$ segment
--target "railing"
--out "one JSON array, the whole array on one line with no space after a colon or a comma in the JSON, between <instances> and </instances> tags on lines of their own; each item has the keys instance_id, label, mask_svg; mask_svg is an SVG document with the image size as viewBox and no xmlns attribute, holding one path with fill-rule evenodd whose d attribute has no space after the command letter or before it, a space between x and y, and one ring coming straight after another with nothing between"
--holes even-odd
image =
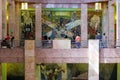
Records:
<instances>
[{"instance_id":1,"label":"railing","mask_svg":"<svg viewBox=\"0 0 120 80\"><path fill-rule=\"evenodd\" d=\"M99 47L102 48L114 48L118 47L116 48L120 47L120 45L119 46L120 43L120 40L116 40L119 41L116 43L119 43L119 44L116 44L115 45L115 41L113 42L112 40L107 41L101 40L100 40L99 44L100 42ZM39 41L41 40L36 40L35 43L36 47L41 48L53 48L53 40L45 40ZM14 40L13 45L13 47L17 47L24 48L24 44L25 42L24 41L26 40L18 41L19 40ZM81 48L88 48L88 39L87 41L83 40L82 42L81 40L80 47ZM75 40L71 40L71 48L77 48L76 45L76 44ZM0 47L3 48L8 48L8 46L4 47L6 46L1 46L1 44L0 45ZM1 42L2 43L3 40L0 40L0 44ZM9 46L10 44L11 45L11 42L9 42ZM111 45L112 42L114 43L112 44ZM11 46L10 46L10 47L11 47Z\"/></svg>"},{"instance_id":2,"label":"railing","mask_svg":"<svg viewBox=\"0 0 120 80\"><path fill-rule=\"evenodd\" d=\"M36 47L41 48L53 48L53 40L42 40L41 42L37 40L34 42L36 43ZM80 48L87 48L88 46L87 47L88 41L82 41L83 44L82 47L80 42ZM71 40L71 48L77 48L76 45L76 44L75 40Z\"/></svg>"},{"instance_id":3,"label":"railing","mask_svg":"<svg viewBox=\"0 0 120 80\"><path fill-rule=\"evenodd\" d=\"M24 42L22 42L18 40L14 40L13 42L9 41L0 40L0 48L13 48L17 47L22 48L24 47ZM21 43L22 43L22 44L21 45Z\"/></svg>"}]
</instances>

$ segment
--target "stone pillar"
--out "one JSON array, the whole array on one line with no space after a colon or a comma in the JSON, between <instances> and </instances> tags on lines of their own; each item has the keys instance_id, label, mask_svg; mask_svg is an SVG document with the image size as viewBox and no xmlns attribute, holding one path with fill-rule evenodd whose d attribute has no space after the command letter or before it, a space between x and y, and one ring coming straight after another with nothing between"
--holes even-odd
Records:
<instances>
[{"instance_id":1,"label":"stone pillar","mask_svg":"<svg viewBox=\"0 0 120 80\"><path fill-rule=\"evenodd\" d=\"M105 33L105 34L107 37L107 43L108 41L108 35L109 31L108 33L109 28L108 23L109 23L108 18L108 13L109 15L108 11L108 7L106 3L103 3L103 15L102 13L103 19L102 25L103 27L103 32L101 33Z\"/></svg>"},{"instance_id":2,"label":"stone pillar","mask_svg":"<svg viewBox=\"0 0 120 80\"><path fill-rule=\"evenodd\" d=\"M0 40L2 40L2 1L4 0L0 0Z\"/></svg>"},{"instance_id":3,"label":"stone pillar","mask_svg":"<svg viewBox=\"0 0 120 80\"><path fill-rule=\"evenodd\" d=\"M115 28L114 30L115 26L114 22L115 24L114 19L114 7L111 0L110 2L109 0L108 5L108 13L109 13L108 17L109 21L108 19L109 23L109 32L108 43L108 47L114 47L115 45Z\"/></svg>"},{"instance_id":4,"label":"stone pillar","mask_svg":"<svg viewBox=\"0 0 120 80\"><path fill-rule=\"evenodd\" d=\"M2 73L1 62L0 65L0 80L2 80Z\"/></svg>"},{"instance_id":5,"label":"stone pillar","mask_svg":"<svg viewBox=\"0 0 120 80\"><path fill-rule=\"evenodd\" d=\"M117 80L120 80L120 63L118 63L117 66Z\"/></svg>"},{"instance_id":6,"label":"stone pillar","mask_svg":"<svg viewBox=\"0 0 120 80\"><path fill-rule=\"evenodd\" d=\"M36 65L35 70L36 70L35 75L35 80L41 80L41 75L40 71L41 73L40 65Z\"/></svg>"},{"instance_id":7,"label":"stone pillar","mask_svg":"<svg viewBox=\"0 0 120 80\"><path fill-rule=\"evenodd\" d=\"M3 63L1 64L2 66L2 80L7 80L7 63Z\"/></svg>"},{"instance_id":8,"label":"stone pillar","mask_svg":"<svg viewBox=\"0 0 120 80\"><path fill-rule=\"evenodd\" d=\"M6 37L7 33L7 16L8 18L7 11L7 0L1 0L3 1L2 4L3 4L2 7L2 22L3 20L2 25L2 38L4 39Z\"/></svg>"},{"instance_id":9,"label":"stone pillar","mask_svg":"<svg viewBox=\"0 0 120 80\"><path fill-rule=\"evenodd\" d=\"M53 41L53 49L71 49L71 41L69 39L65 39L59 40L60 39L56 39L54 40ZM67 80L67 65L62 63L61 64L57 64L62 67L62 69L66 72L62 73L62 80Z\"/></svg>"},{"instance_id":10,"label":"stone pillar","mask_svg":"<svg viewBox=\"0 0 120 80\"><path fill-rule=\"evenodd\" d=\"M14 28L15 24L15 1L13 0L9 0L8 5L9 6L8 9L8 15L9 15L8 19L8 23L9 31L8 32L10 36L12 32L13 36L14 34L14 30L15 26Z\"/></svg>"},{"instance_id":11,"label":"stone pillar","mask_svg":"<svg viewBox=\"0 0 120 80\"><path fill-rule=\"evenodd\" d=\"M15 17L16 15L15 20L15 24L14 31L15 35L14 33L15 41L15 46L19 46L20 38L20 3L18 2L16 2L15 9Z\"/></svg>"},{"instance_id":12,"label":"stone pillar","mask_svg":"<svg viewBox=\"0 0 120 80\"><path fill-rule=\"evenodd\" d=\"M87 17L88 12L87 14L88 9L87 6L88 8L87 4L81 4L81 47L87 47L88 43L87 42L88 35L87 37L88 33L88 23L87 20L88 22Z\"/></svg>"},{"instance_id":13,"label":"stone pillar","mask_svg":"<svg viewBox=\"0 0 120 80\"><path fill-rule=\"evenodd\" d=\"M88 79L91 80L99 80L99 40L89 40L89 44L88 51L89 49L88 54L88 59L89 57L88 61L89 59L88 63L89 61L88 65L89 63L88 75Z\"/></svg>"},{"instance_id":14,"label":"stone pillar","mask_svg":"<svg viewBox=\"0 0 120 80\"><path fill-rule=\"evenodd\" d=\"M120 48L120 0L116 0L116 19L117 17L116 22L116 46L119 46Z\"/></svg>"},{"instance_id":15,"label":"stone pillar","mask_svg":"<svg viewBox=\"0 0 120 80\"><path fill-rule=\"evenodd\" d=\"M35 19L35 37L36 43L36 47L40 47L42 44L41 45L42 39L42 16L41 18L42 12L42 7L41 9L42 5L43 4L37 4L35 10L35 16L36 14Z\"/></svg>"},{"instance_id":16,"label":"stone pillar","mask_svg":"<svg viewBox=\"0 0 120 80\"><path fill-rule=\"evenodd\" d=\"M35 80L35 49L34 40L25 40L25 80Z\"/></svg>"}]
</instances>

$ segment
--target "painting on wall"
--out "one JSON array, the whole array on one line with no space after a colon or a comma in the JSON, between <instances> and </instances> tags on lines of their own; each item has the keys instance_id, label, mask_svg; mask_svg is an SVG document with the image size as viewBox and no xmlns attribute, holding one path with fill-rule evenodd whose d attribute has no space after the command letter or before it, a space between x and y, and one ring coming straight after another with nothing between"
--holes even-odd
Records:
<instances>
[{"instance_id":1,"label":"painting on wall","mask_svg":"<svg viewBox=\"0 0 120 80\"><path fill-rule=\"evenodd\" d=\"M43 33L42 31L43 40L51 39L60 38L68 38L72 40L74 40L75 36L78 34L80 35L81 34L80 31L80 12L75 10L71 11L67 11L70 9L66 9L62 8L64 9L54 9L56 10L52 9L49 9L45 10L45 9L41 12L43 12L42 17L42 29Z\"/></svg>"},{"instance_id":2,"label":"painting on wall","mask_svg":"<svg viewBox=\"0 0 120 80\"><path fill-rule=\"evenodd\" d=\"M33 10L21 10L21 25L20 23L21 27L20 26L21 33L21 40L25 40L26 39L30 40L35 39L35 11Z\"/></svg>"},{"instance_id":3,"label":"painting on wall","mask_svg":"<svg viewBox=\"0 0 120 80\"><path fill-rule=\"evenodd\" d=\"M87 73L88 69L88 65L86 64L60 64L56 63L55 65L55 63L47 64L49 63L45 64L42 63L40 66L41 72L40 71L41 76L41 80L67 80L65 79L70 80L84 80L82 79L87 80L88 80L88 71Z\"/></svg>"},{"instance_id":4,"label":"painting on wall","mask_svg":"<svg viewBox=\"0 0 120 80\"><path fill-rule=\"evenodd\" d=\"M102 35L102 27L103 29L102 24L102 12L101 11L99 12L91 11L93 12L88 12L88 39L95 39L98 32L99 33Z\"/></svg>"},{"instance_id":5,"label":"painting on wall","mask_svg":"<svg viewBox=\"0 0 120 80\"><path fill-rule=\"evenodd\" d=\"M63 8L64 9L57 9L59 10L55 9L56 10L52 9L46 9L48 10L44 9L46 10L43 9L42 14L43 12L42 17L42 30L43 32L42 31L43 40L58 38L68 38L72 40L74 40L76 35L79 35L77 34L81 35L81 16L80 9L74 10L73 8L70 12L69 8L68 10ZM95 37L97 34L97 32L100 32L102 35L102 11L98 12L97 12L93 10L94 11L88 11L88 39L95 39Z\"/></svg>"},{"instance_id":6,"label":"painting on wall","mask_svg":"<svg viewBox=\"0 0 120 80\"><path fill-rule=\"evenodd\" d=\"M62 64L62 65L57 63L43 64L43 62L40 66L41 72L40 71L41 76L41 80L65 80L65 78L68 80L88 80L88 64L82 63L76 63ZM102 80L117 80L117 64L100 64L99 73L99 79Z\"/></svg>"}]
</instances>

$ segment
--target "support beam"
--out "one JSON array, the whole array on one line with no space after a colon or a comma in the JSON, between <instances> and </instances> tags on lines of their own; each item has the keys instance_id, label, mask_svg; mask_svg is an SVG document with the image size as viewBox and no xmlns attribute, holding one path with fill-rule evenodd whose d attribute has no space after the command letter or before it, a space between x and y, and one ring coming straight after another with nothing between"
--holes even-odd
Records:
<instances>
[{"instance_id":1,"label":"support beam","mask_svg":"<svg viewBox=\"0 0 120 80\"><path fill-rule=\"evenodd\" d=\"M3 63L1 64L2 66L2 80L7 80L7 63Z\"/></svg>"},{"instance_id":2,"label":"support beam","mask_svg":"<svg viewBox=\"0 0 120 80\"><path fill-rule=\"evenodd\" d=\"M99 80L99 40L89 40L89 45L88 49L89 47L88 51L88 55L89 61L88 60L89 67L88 71L89 70L88 72L89 74L88 75L88 79L91 80Z\"/></svg>"},{"instance_id":3,"label":"support beam","mask_svg":"<svg viewBox=\"0 0 120 80\"><path fill-rule=\"evenodd\" d=\"M1 62L0 65L0 80L2 80L2 73Z\"/></svg>"},{"instance_id":4,"label":"support beam","mask_svg":"<svg viewBox=\"0 0 120 80\"><path fill-rule=\"evenodd\" d=\"M8 19L8 28L9 26L8 34L11 35L11 34L14 35L15 33L14 34L15 22L15 1L14 0L10 0L8 3L8 7L9 5L8 10L9 14Z\"/></svg>"},{"instance_id":5,"label":"support beam","mask_svg":"<svg viewBox=\"0 0 120 80\"><path fill-rule=\"evenodd\" d=\"M72 41L64 39L63 40L59 40L55 39L57 40L53 40L53 49L70 49L71 47L70 43L71 44L70 42ZM60 73L62 74L62 76L61 80L67 80L67 64L63 63L59 64L58 64L63 70L64 68L64 73ZM63 44L63 42L64 42L64 43Z\"/></svg>"},{"instance_id":6,"label":"support beam","mask_svg":"<svg viewBox=\"0 0 120 80\"><path fill-rule=\"evenodd\" d=\"M117 80L120 80L120 63L118 63L117 66Z\"/></svg>"},{"instance_id":7,"label":"support beam","mask_svg":"<svg viewBox=\"0 0 120 80\"><path fill-rule=\"evenodd\" d=\"M2 3L3 4L2 7L2 35L3 33L2 38L4 39L6 37L7 33L7 16L8 18L7 11L7 0L3 0Z\"/></svg>"},{"instance_id":8,"label":"support beam","mask_svg":"<svg viewBox=\"0 0 120 80\"><path fill-rule=\"evenodd\" d=\"M61 3L89 3L102 2L106 2L110 0L74 0L76 1L72 0L17 0L15 1L24 2L24 1L29 2L42 3L48 3L46 4L51 3L58 3L56 4Z\"/></svg>"},{"instance_id":9,"label":"support beam","mask_svg":"<svg viewBox=\"0 0 120 80\"><path fill-rule=\"evenodd\" d=\"M2 40L2 1L4 0L0 0L0 40Z\"/></svg>"},{"instance_id":10,"label":"support beam","mask_svg":"<svg viewBox=\"0 0 120 80\"><path fill-rule=\"evenodd\" d=\"M88 12L87 14L88 9L87 4L81 4L81 47L87 47L88 43L87 44L87 39L88 35L87 37L88 33L88 24L87 20L88 22L87 16Z\"/></svg>"},{"instance_id":11,"label":"support beam","mask_svg":"<svg viewBox=\"0 0 120 80\"><path fill-rule=\"evenodd\" d=\"M40 65L36 65L36 66L35 70L36 68L35 76L35 80L41 80L41 72Z\"/></svg>"},{"instance_id":12,"label":"support beam","mask_svg":"<svg viewBox=\"0 0 120 80\"><path fill-rule=\"evenodd\" d=\"M36 30L35 34L36 46L36 47L40 47L42 44L41 45L42 39L42 19L41 14L42 16L42 10L41 6L43 6L41 4L37 4L35 10L35 16L36 14L35 19L35 32Z\"/></svg>"},{"instance_id":13,"label":"support beam","mask_svg":"<svg viewBox=\"0 0 120 80\"><path fill-rule=\"evenodd\" d=\"M34 40L26 40L25 43L25 80L35 80L35 49Z\"/></svg>"},{"instance_id":14,"label":"support beam","mask_svg":"<svg viewBox=\"0 0 120 80\"><path fill-rule=\"evenodd\" d=\"M116 19L117 17L116 22L116 46L120 47L120 0L116 0Z\"/></svg>"},{"instance_id":15,"label":"support beam","mask_svg":"<svg viewBox=\"0 0 120 80\"><path fill-rule=\"evenodd\" d=\"M108 23L109 25L108 16L109 12L108 14L108 8L107 3L103 3L103 14L102 12L103 20L102 24L103 28L103 34L104 32L107 38L107 42L108 42L108 37L109 31L108 33L109 28ZM105 45L107 46L109 44Z\"/></svg>"},{"instance_id":16,"label":"support beam","mask_svg":"<svg viewBox=\"0 0 120 80\"><path fill-rule=\"evenodd\" d=\"M115 45L115 28L114 15L114 8L113 3L114 2L110 1L108 3L108 10L109 14L108 17L109 21L108 19L109 23L109 31L108 44L109 44L108 47L114 47Z\"/></svg>"},{"instance_id":17,"label":"support beam","mask_svg":"<svg viewBox=\"0 0 120 80\"><path fill-rule=\"evenodd\" d=\"M20 12L20 3L16 2L15 9L15 17L16 15L15 20L15 21L14 33L16 34L14 34L15 40L15 44L14 42L15 46L19 46L20 38L20 26L21 28L20 23L20 15L21 17ZM22 34L22 33L21 32L21 34Z\"/></svg>"}]
</instances>

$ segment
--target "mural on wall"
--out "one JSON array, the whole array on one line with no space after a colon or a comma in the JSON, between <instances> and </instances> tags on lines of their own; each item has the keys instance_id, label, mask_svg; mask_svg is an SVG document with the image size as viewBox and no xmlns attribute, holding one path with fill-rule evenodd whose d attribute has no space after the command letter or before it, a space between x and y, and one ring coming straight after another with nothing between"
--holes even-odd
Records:
<instances>
[{"instance_id":1,"label":"mural on wall","mask_svg":"<svg viewBox=\"0 0 120 80\"><path fill-rule=\"evenodd\" d=\"M102 13L100 12L89 12L88 15L88 39L95 39L98 32L102 35Z\"/></svg>"},{"instance_id":2,"label":"mural on wall","mask_svg":"<svg viewBox=\"0 0 120 80\"><path fill-rule=\"evenodd\" d=\"M41 70L41 79L39 80L62 80L62 73L66 72L65 71L65 69L63 69L63 67L58 64L53 63L55 64L46 64L42 63L40 66Z\"/></svg>"},{"instance_id":3,"label":"mural on wall","mask_svg":"<svg viewBox=\"0 0 120 80\"><path fill-rule=\"evenodd\" d=\"M41 72L41 80L63 80L63 75L65 79L66 76L67 80L73 80L77 79L78 80L78 79L83 80L81 79L87 80L88 79L88 75L86 74L88 74L87 70L88 72L87 68L88 70L88 65L86 64L64 64L68 67L64 68L64 66L60 64L54 64L56 63L52 64L43 64L43 62L40 66L41 70L40 74ZM68 73L65 73L66 72Z\"/></svg>"},{"instance_id":4,"label":"mural on wall","mask_svg":"<svg viewBox=\"0 0 120 80\"><path fill-rule=\"evenodd\" d=\"M43 10L42 13L43 11L42 20L42 26L43 30L41 31L43 31L42 35L43 33L43 38L44 40L58 38L68 38L72 40L74 40L76 35L81 34L81 29L80 10L74 11L76 10L69 11L65 10L67 11L59 11L53 10L55 11L51 10L51 12L48 8L48 10ZM95 37L97 33L98 32L102 33L102 24L101 26L102 22L102 14L103 13L99 12L90 11L88 14L88 39L95 39Z\"/></svg>"},{"instance_id":5,"label":"mural on wall","mask_svg":"<svg viewBox=\"0 0 120 80\"><path fill-rule=\"evenodd\" d=\"M62 76L66 76L61 73L65 73L63 72L67 71L67 76L66 74L67 80L88 80L88 64L83 63L79 64L80 63L75 64L77 63L71 63L67 64L66 63L67 67L65 70L63 67L56 63L55 65L55 63L45 64L42 63L40 66L41 68L41 73L40 71L41 75L41 80L62 80ZM99 79L102 80L117 80L117 64L100 64L100 68Z\"/></svg>"},{"instance_id":6,"label":"mural on wall","mask_svg":"<svg viewBox=\"0 0 120 80\"><path fill-rule=\"evenodd\" d=\"M22 10L21 13L21 40L30 39L35 39L35 12L31 10Z\"/></svg>"},{"instance_id":7,"label":"mural on wall","mask_svg":"<svg viewBox=\"0 0 120 80\"><path fill-rule=\"evenodd\" d=\"M77 14L80 12L75 11L77 12L73 11L60 11L62 12L58 11L47 11L43 10L42 21L43 40L49 39L62 38L68 38L72 40L74 39L77 34L81 35L80 34L80 15Z\"/></svg>"}]
</instances>

